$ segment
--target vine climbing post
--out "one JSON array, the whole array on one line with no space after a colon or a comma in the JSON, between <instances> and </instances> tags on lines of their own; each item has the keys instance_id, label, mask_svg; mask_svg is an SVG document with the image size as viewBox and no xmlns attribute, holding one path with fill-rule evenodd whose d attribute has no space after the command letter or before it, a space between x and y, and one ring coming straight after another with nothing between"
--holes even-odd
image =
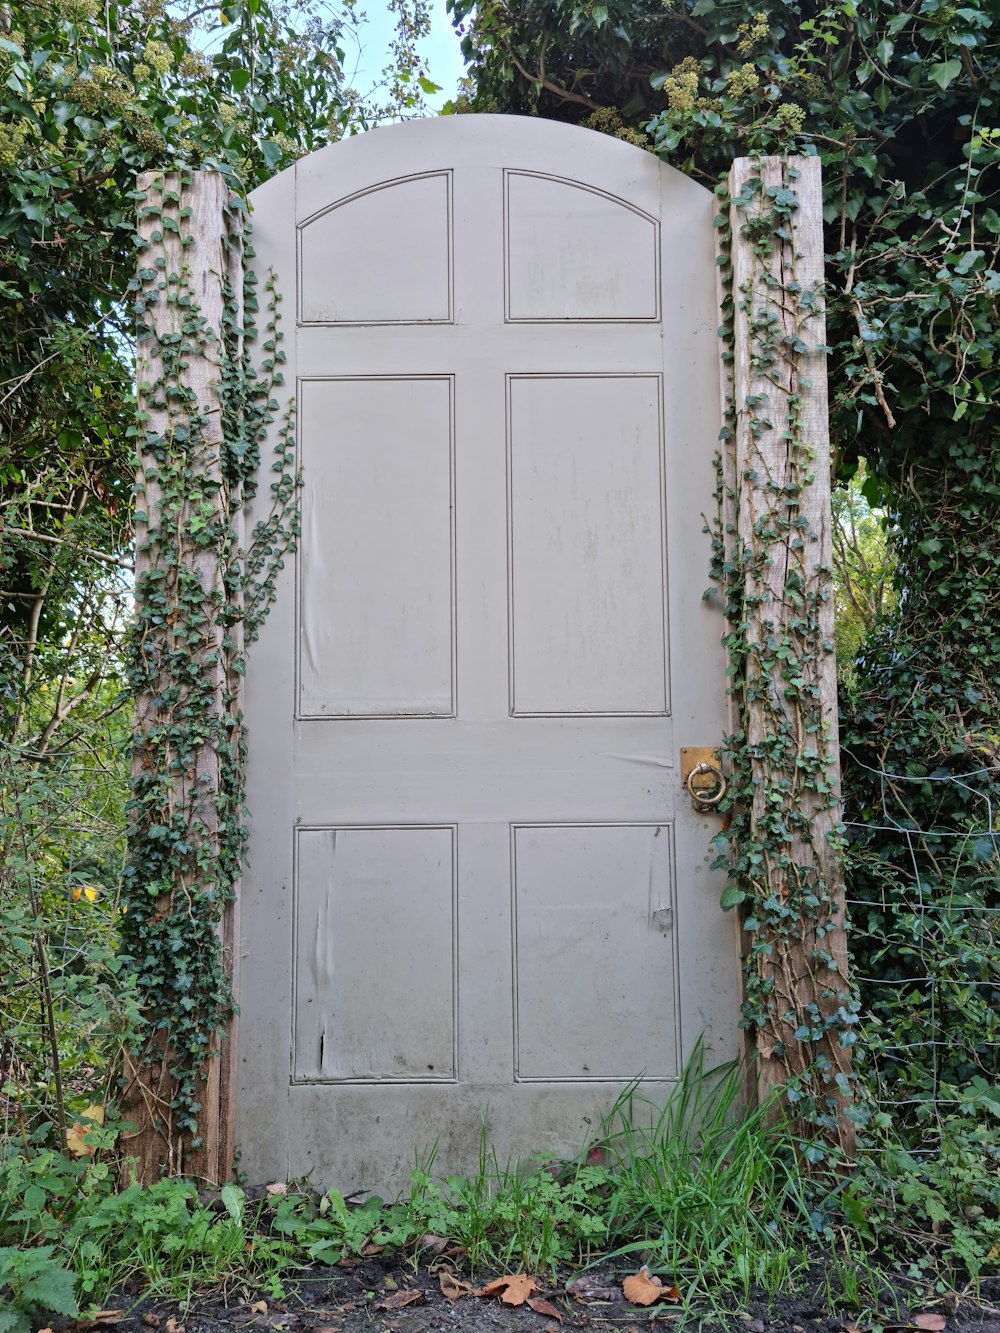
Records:
<instances>
[{"instance_id":1,"label":"vine climbing post","mask_svg":"<svg viewBox=\"0 0 1000 1333\"><path fill-rule=\"evenodd\" d=\"M755 1036L763 1096L777 1088L826 1139L850 1156L853 1152L851 1049L856 1015L850 996L842 868L830 504L831 472L827 408L821 171L818 157L737 159L730 172L721 254L727 323L732 355L722 480L722 579L726 588L736 737L732 747L735 799L729 836L730 883L723 904L741 907L747 941L744 1024Z\"/></svg>"},{"instance_id":2,"label":"vine climbing post","mask_svg":"<svg viewBox=\"0 0 1000 1333\"><path fill-rule=\"evenodd\" d=\"M136 517L136 622L131 673L135 701L130 846L123 934L135 964L143 1045L128 1055L124 1110L137 1129L125 1144L143 1181L178 1172L222 1182L232 1169L234 1015L232 978L239 866L240 778L239 686L241 590L233 572L241 496L225 459L226 328L238 332L242 271L238 231L227 184L217 173L148 173L139 179L139 244L137 369L139 429Z\"/></svg>"}]
</instances>

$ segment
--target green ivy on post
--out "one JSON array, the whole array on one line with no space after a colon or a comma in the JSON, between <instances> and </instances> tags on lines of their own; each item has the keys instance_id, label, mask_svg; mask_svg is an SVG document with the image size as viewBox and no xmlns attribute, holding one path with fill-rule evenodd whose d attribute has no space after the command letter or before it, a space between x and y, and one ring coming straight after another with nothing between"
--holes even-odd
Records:
<instances>
[{"instance_id":1,"label":"green ivy on post","mask_svg":"<svg viewBox=\"0 0 1000 1333\"><path fill-rule=\"evenodd\" d=\"M126 1068L123 1111L137 1128L124 1144L144 1182L165 1174L185 1174L216 1183L230 1176L234 1155L235 952L239 884L244 846L245 740L240 698L246 651L273 599L273 577L298 534L293 412L290 406L277 432L269 503L246 541L243 530L245 506L255 496L261 443L280 406L272 394L282 382L276 291L269 281L264 333L255 370L248 350L256 335L254 279L242 266L250 232L244 207L217 172L146 173L138 182L137 369L139 411L136 518L136 614L129 677L135 704L128 860L124 881L123 943L134 968L141 1013L140 1029Z\"/></svg>"},{"instance_id":2,"label":"green ivy on post","mask_svg":"<svg viewBox=\"0 0 1000 1333\"><path fill-rule=\"evenodd\" d=\"M857 1010L849 989L842 860L831 537L830 458L827 410L821 175L819 158L740 158L732 166L720 224L723 302L730 371L720 482L715 576L725 590L733 706L731 823L722 840L730 878L722 905L741 910L746 942L744 1026L752 1034L760 1062L762 1096L778 1086L801 1115L804 1133L816 1130L850 1158L854 1150L852 1060Z\"/></svg>"}]
</instances>

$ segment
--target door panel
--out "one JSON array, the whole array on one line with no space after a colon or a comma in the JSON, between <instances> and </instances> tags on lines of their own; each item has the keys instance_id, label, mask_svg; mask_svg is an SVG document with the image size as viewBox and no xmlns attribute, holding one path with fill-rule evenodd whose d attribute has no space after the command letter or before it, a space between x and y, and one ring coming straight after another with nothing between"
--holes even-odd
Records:
<instances>
[{"instance_id":1,"label":"door panel","mask_svg":"<svg viewBox=\"0 0 1000 1333\"><path fill-rule=\"evenodd\" d=\"M709 557L702 516L713 502L719 397L711 194L631 145L564 125L502 117L456 117L392 127L321 151L255 193L255 263L289 295L288 384L296 384L303 536L251 660L247 686L251 847L242 905L239 1133L244 1165L254 1179L304 1173L346 1189L400 1186L417 1155L436 1144L442 1170L474 1167L483 1122L500 1155L576 1151L623 1086L642 1073L653 1095L665 1094L700 1034L720 1060L737 1051L738 959L733 923L721 914L708 841L719 826L678 791L679 746L720 742L726 714L720 615L702 601Z\"/></svg>"}]
</instances>

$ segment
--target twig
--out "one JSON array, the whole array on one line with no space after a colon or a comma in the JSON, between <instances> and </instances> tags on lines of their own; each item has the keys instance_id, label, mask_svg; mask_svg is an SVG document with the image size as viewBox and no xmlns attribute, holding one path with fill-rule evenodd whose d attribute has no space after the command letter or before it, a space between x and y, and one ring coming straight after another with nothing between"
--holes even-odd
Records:
<instances>
[{"instance_id":1,"label":"twig","mask_svg":"<svg viewBox=\"0 0 1000 1333\"><path fill-rule=\"evenodd\" d=\"M34 530L15 527L6 527L0 524L0 537L6 533L52 544L66 545L83 555L114 565L129 572L133 572L134 567L133 563L118 557L84 546L78 545L70 538L41 533Z\"/></svg>"}]
</instances>

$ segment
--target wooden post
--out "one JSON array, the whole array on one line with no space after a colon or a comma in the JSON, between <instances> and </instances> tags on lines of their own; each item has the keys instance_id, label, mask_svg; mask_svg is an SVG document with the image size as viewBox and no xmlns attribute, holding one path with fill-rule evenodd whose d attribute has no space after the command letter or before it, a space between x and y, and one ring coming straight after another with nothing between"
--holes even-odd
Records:
<instances>
[{"instance_id":1,"label":"wooden post","mask_svg":"<svg viewBox=\"0 0 1000 1333\"><path fill-rule=\"evenodd\" d=\"M140 178L139 232L146 244L139 259L147 303L137 345L138 402L141 422L137 467L136 560L137 603L155 595L166 610L152 619L140 617L148 686L136 701L132 777L139 782L153 774L168 777L164 819L175 817L186 830L185 845L153 906L153 919L162 921L191 904L221 887L213 880L221 846L219 803L225 800L218 736L238 742L239 708L232 709L235 630L223 624L219 608L234 597L225 580L230 551L223 542L198 539L207 529L228 533L233 510L223 466L222 364L225 278L239 271L239 253L229 242L227 217L228 191L222 176L204 171L184 178L178 173L144 173ZM123 1147L138 1160L139 1179L149 1182L165 1174L187 1174L216 1184L230 1177L233 1159L233 1025L210 1043L198 1071L203 1077L196 1133L179 1131L171 1109L178 1065L193 1058L172 1047L169 1027L153 1034L145 1050L128 1061L124 1113L137 1127ZM186 653L199 664L194 680L208 718L186 747L164 742L164 735L193 698L191 688L173 679L171 664ZM213 949L220 938L230 978L235 947L235 904L224 907L215 938L208 929L203 947ZM183 460L193 485L167 493L162 443ZM192 619L180 606L178 589L192 573L199 584L200 613ZM165 348L185 348L172 380L181 390L164 389Z\"/></svg>"},{"instance_id":2,"label":"wooden post","mask_svg":"<svg viewBox=\"0 0 1000 1333\"><path fill-rule=\"evenodd\" d=\"M730 173L734 339L732 437L724 467L730 509L727 518L741 570L745 644L738 702L753 794L745 812L747 845L760 855L748 876L749 912L756 920L754 938L765 946L752 952L757 993L767 997L768 1020L755 1031L763 1094L798 1077L832 1108L831 1136L851 1156L855 1137L850 1119L851 1023L843 878L839 845L840 797L832 558L831 468L826 375L821 167L818 157L738 159Z\"/></svg>"}]
</instances>

